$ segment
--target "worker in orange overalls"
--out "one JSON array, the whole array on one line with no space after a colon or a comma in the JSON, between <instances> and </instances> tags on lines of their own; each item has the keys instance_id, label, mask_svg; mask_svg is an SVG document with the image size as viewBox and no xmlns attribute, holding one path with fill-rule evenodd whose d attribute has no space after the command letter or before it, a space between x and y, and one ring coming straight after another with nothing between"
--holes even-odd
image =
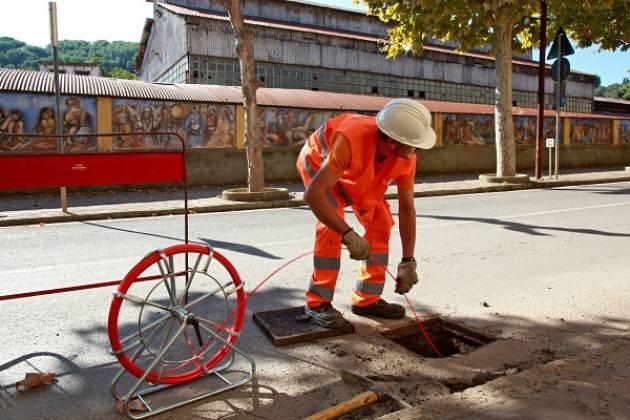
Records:
<instances>
[{"instance_id":1,"label":"worker in orange overalls","mask_svg":"<svg viewBox=\"0 0 630 420\"><path fill-rule=\"evenodd\" d=\"M341 245L345 245L352 259L364 260L352 297L352 310L354 314L394 319L402 318L405 314L404 307L389 303L380 298L384 285L390 235L394 222L384 196L390 183L396 182L398 193L400 230L403 258L398 267L395 291L400 294L408 292L418 281L414 256L416 232L416 215L414 203L414 187L417 148L428 149L434 146L437 137L431 126L431 115L425 106L414 100L402 98L391 100L375 117L346 113L331 119L309 137L298 156L297 167L306 189L303 197L317 218L314 252L314 268L306 296L305 315L317 324L327 328L337 328L343 325L343 317L331 304L340 267ZM350 207L365 230L363 237L344 221L344 209Z\"/></svg>"}]
</instances>

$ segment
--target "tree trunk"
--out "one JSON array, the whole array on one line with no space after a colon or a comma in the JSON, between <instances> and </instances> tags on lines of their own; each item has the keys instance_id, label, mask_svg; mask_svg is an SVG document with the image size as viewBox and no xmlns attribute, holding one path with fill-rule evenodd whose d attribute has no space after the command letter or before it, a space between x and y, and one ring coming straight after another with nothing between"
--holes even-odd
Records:
<instances>
[{"instance_id":1,"label":"tree trunk","mask_svg":"<svg viewBox=\"0 0 630 420\"><path fill-rule=\"evenodd\" d=\"M496 175L500 177L509 176L514 176L516 172L515 142L513 132L512 101L512 32L511 21L509 17L499 21L494 30L495 39L494 45L496 53L496 60L495 64L496 72L495 107L495 135L497 160Z\"/></svg>"},{"instance_id":2,"label":"tree trunk","mask_svg":"<svg viewBox=\"0 0 630 420\"><path fill-rule=\"evenodd\" d=\"M254 33L244 21L240 8L239 0L221 0L227 10L236 41L235 51L239 60L245 114L244 119L245 146L247 154L248 170L248 186L250 192L262 192L264 188L264 173L260 128L258 124L256 95L257 83L255 74L254 53Z\"/></svg>"}]
</instances>

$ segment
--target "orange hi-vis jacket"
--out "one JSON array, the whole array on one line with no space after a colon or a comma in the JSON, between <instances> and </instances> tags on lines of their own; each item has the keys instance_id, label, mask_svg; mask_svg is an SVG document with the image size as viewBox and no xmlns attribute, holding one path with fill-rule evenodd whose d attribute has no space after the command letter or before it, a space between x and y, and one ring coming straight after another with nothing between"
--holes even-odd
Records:
<instances>
[{"instance_id":1,"label":"orange hi-vis jacket","mask_svg":"<svg viewBox=\"0 0 630 420\"><path fill-rule=\"evenodd\" d=\"M325 160L338 132L349 141L351 158L349 166L338 179L338 184L335 193L339 194L346 204L359 207L361 217L371 222L375 207L382 203L386 190L392 181L404 176L414 169L416 164L416 155L409 159L405 159L390 155L381 165L376 165L376 155L378 143L378 130L375 117L355 114L343 114L330 120L311 135L303 147L296 165L299 172L304 180L310 180L320 168Z\"/></svg>"}]
</instances>

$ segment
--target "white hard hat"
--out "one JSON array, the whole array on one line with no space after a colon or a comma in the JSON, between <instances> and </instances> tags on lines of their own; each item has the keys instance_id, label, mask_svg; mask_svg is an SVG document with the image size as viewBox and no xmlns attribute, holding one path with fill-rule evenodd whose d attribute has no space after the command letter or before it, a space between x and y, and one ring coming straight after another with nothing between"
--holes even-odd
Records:
<instances>
[{"instance_id":1,"label":"white hard hat","mask_svg":"<svg viewBox=\"0 0 630 420\"><path fill-rule=\"evenodd\" d=\"M376 116L376 122L379 129L385 134L394 140L404 144L418 148L429 149L435 145L436 141L436 135L431 126L431 115L427 108L419 102L408 98L398 98L390 101L385 106Z\"/></svg>"}]
</instances>

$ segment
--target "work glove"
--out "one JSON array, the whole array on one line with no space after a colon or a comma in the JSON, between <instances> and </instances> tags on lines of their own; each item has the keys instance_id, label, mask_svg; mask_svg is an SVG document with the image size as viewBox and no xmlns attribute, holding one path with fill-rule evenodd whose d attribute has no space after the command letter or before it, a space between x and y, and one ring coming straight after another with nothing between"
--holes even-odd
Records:
<instances>
[{"instance_id":1,"label":"work glove","mask_svg":"<svg viewBox=\"0 0 630 420\"><path fill-rule=\"evenodd\" d=\"M364 260L368 258L370 251L370 245L363 237L358 234L352 229L351 229L342 236L342 242L348 250L352 259L359 260Z\"/></svg>"},{"instance_id":2,"label":"work glove","mask_svg":"<svg viewBox=\"0 0 630 420\"><path fill-rule=\"evenodd\" d=\"M413 286L418 283L417 266L416 260L405 260L398 264L398 267L395 292L399 294L404 294L410 291Z\"/></svg>"}]
</instances>

